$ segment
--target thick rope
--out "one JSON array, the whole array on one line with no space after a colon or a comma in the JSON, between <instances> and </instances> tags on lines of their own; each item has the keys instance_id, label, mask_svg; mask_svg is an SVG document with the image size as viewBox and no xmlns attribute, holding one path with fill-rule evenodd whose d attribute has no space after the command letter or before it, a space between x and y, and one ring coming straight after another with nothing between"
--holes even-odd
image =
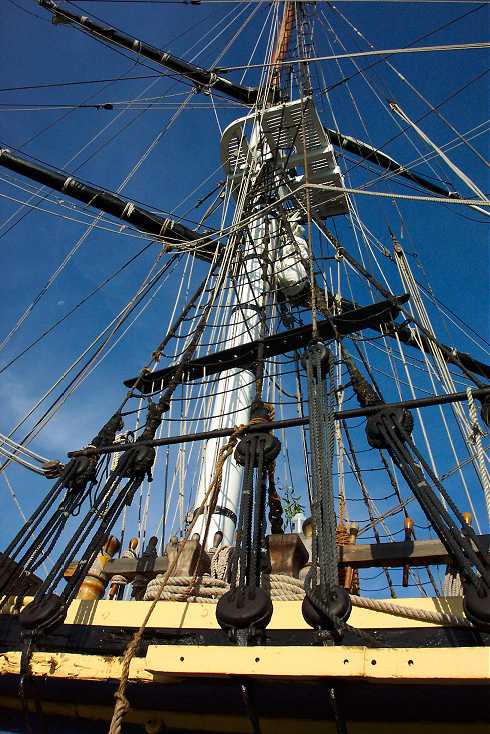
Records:
<instances>
[{"instance_id":1,"label":"thick rope","mask_svg":"<svg viewBox=\"0 0 490 734\"><path fill-rule=\"evenodd\" d=\"M408 607L385 600L372 599L355 595L350 595L353 606L409 619L433 624L470 627L471 623L464 618L450 613ZM183 592L193 583L193 577L175 577L169 578L163 595L157 597L162 600L175 601L188 601L206 603L217 603L218 599L229 589L229 584L219 579L212 578L208 576L201 576L197 584L192 586L192 597ZM263 574L263 588L270 592L272 599L278 601L301 601L304 597L303 581L286 575L278 574L267 575ZM157 578L149 583L145 599L155 599L160 582Z\"/></svg>"},{"instance_id":2,"label":"thick rope","mask_svg":"<svg viewBox=\"0 0 490 734\"><path fill-rule=\"evenodd\" d=\"M485 459L485 454L482 442L482 436L485 435L479 424L476 406L475 405L471 387L467 387L468 407L471 421L472 433L471 440L474 446L477 457L479 472L484 492L488 519L490 520L490 478Z\"/></svg>"},{"instance_id":3,"label":"thick rope","mask_svg":"<svg viewBox=\"0 0 490 734\"><path fill-rule=\"evenodd\" d=\"M439 612L417 608L410 608L387 601L351 595L351 599L353 606L403 617L419 621L443 625L471 627L471 623L464 618L449 613Z\"/></svg>"},{"instance_id":4,"label":"thick rope","mask_svg":"<svg viewBox=\"0 0 490 734\"><path fill-rule=\"evenodd\" d=\"M162 593L160 592L163 576L159 575L148 583L144 598L146 601L155 599L179 601L202 600L213 603L217 601L229 588L229 584L225 581L207 576L189 577L185 576L173 577L169 578Z\"/></svg>"},{"instance_id":5,"label":"thick rope","mask_svg":"<svg viewBox=\"0 0 490 734\"><path fill-rule=\"evenodd\" d=\"M129 675L130 664L138 648L149 620L165 588L176 568L180 557L190 537L197 519L204 510L209 501L220 492L224 463L234 450L238 439L245 427L239 426L232 435L226 445L221 448L218 457L213 478L198 509L188 527L183 540L179 545L176 554L167 571L160 582L160 587L141 625L126 648L123 659L119 685L114 697L116 701L112 718L109 729L109 734L121 734L123 721L130 708L130 704L125 694Z\"/></svg>"},{"instance_id":6,"label":"thick rope","mask_svg":"<svg viewBox=\"0 0 490 734\"><path fill-rule=\"evenodd\" d=\"M392 111L399 115L426 143L432 147L435 151L445 162L456 175L481 199L484 201L488 200L484 193L457 165L453 163L439 147L417 126L400 106L396 102L392 101L389 104Z\"/></svg>"},{"instance_id":7,"label":"thick rope","mask_svg":"<svg viewBox=\"0 0 490 734\"><path fill-rule=\"evenodd\" d=\"M443 584L442 590L445 597L463 596L463 587L460 575L455 569L449 566L447 568Z\"/></svg>"},{"instance_id":8,"label":"thick rope","mask_svg":"<svg viewBox=\"0 0 490 734\"><path fill-rule=\"evenodd\" d=\"M228 577L228 572L231 562L231 556L234 550L233 546L222 546L217 548L212 557L210 572L212 578L226 581Z\"/></svg>"},{"instance_id":9,"label":"thick rope","mask_svg":"<svg viewBox=\"0 0 490 734\"><path fill-rule=\"evenodd\" d=\"M226 581L205 575L200 577L196 580L192 577L171 577L165 585L165 589L159 597L160 601L188 601L206 603L215 603L229 590L230 586ZM269 592L273 600L301 601L304 595L302 584L300 580L281 575L267 575L262 576L263 582L262 587ZM154 600L159 593L159 588L162 581L162 576L158 576L149 582L145 596L145 601Z\"/></svg>"}]
</instances>

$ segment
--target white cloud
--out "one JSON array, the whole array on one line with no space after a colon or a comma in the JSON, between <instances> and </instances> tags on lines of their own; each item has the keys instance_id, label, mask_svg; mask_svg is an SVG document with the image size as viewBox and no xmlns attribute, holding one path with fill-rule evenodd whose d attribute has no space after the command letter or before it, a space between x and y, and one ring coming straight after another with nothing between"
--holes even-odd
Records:
<instances>
[{"instance_id":1,"label":"white cloud","mask_svg":"<svg viewBox=\"0 0 490 734\"><path fill-rule=\"evenodd\" d=\"M84 395L83 400L76 394L61 407L59 411L48 423L30 445L35 450L49 458L63 458L67 451L78 448L89 442L105 418L101 418L102 407L95 399ZM1 432L8 435L12 429L34 405L42 394L42 389L29 382L14 375L4 375L0 385L0 402L2 406L2 423L0 427ZM52 395L26 422L15 434L15 439L19 440L25 435L53 399Z\"/></svg>"}]
</instances>

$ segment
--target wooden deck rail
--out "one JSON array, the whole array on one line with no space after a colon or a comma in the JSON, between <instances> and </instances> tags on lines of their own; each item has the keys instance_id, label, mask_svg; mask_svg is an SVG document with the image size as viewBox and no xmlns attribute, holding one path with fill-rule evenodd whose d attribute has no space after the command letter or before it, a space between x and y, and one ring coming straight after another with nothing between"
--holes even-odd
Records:
<instances>
[{"instance_id":1,"label":"wooden deck rail","mask_svg":"<svg viewBox=\"0 0 490 734\"><path fill-rule=\"evenodd\" d=\"M355 568L388 567L402 567L406 564L412 566L445 565L449 564L449 557L445 548L439 540L422 540L410 542L390 542L375 544L344 545L339 547L339 562L341 566L347 566ZM108 562L104 569L108 576L119 574L125 576L128 580L132 580L136 572L137 560L129 559L115 559ZM167 558L163 556L156 559L151 576L167 571ZM488 552L490 548L490 534L480 536L484 547ZM73 573L76 566L75 562L67 568L64 579L69 579Z\"/></svg>"}]
</instances>

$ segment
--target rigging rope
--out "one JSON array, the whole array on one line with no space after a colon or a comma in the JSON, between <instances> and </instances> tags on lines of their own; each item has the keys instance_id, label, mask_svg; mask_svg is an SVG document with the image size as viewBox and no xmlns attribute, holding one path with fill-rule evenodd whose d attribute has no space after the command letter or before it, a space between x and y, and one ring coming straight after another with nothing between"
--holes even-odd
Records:
<instances>
[{"instance_id":1,"label":"rigging rope","mask_svg":"<svg viewBox=\"0 0 490 734\"><path fill-rule=\"evenodd\" d=\"M321 56L289 59L286 61L280 62L276 61L271 63L230 66L224 67L219 67L216 71L225 72L256 68L266 68L285 65L298 64L341 59L347 59L361 57L403 54L423 53L428 52L469 50L482 49L490 47L490 42L478 42L480 43L438 45L407 48L400 48L354 52Z\"/></svg>"},{"instance_id":2,"label":"rigging rope","mask_svg":"<svg viewBox=\"0 0 490 734\"><path fill-rule=\"evenodd\" d=\"M488 201L486 196L482 190L455 164L447 156L410 118L406 113L394 100L389 103L391 109L398 115L429 145L430 145L455 174L484 202L488 205Z\"/></svg>"},{"instance_id":3,"label":"rigging rope","mask_svg":"<svg viewBox=\"0 0 490 734\"><path fill-rule=\"evenodd\" d=\"M202 502L198 510L194 515L185 532L184 538L177 548L174 558L163 578L159 583L159 589L155 591L155 597L140 627L128 645L123 656L121 676L118 688L115 694L116 702L108 734L121 734L123 721L130 708L130 704L126 696L126 688L129 677L129 672L131 661L135 655L149 620L163 592L173 573L191 535L195 524L200 516L205 510L209 503L217 499L221 485L223 468L227 458L231 455L242 432L244 427L238 427L227 443L220 450L213 477L211 482L207 489Z\"/></svg>"},{"instance_id":4,"label":"rigging rope","mask_svg":"<svg viewBox=\"0 0 490 734\"><path fill-rule=\"evenodd\" d=\"M172 261L168 262L158 270L156 274L150 278L148 278L159 259L158 255L149 273L130 300L117 316L91 343L73 363L66 369L62 375L44 395L23 417L11 431L9 437L22 425L37 408L54 390L69 373L102 338L105 334L109 332L68 385L38 420L34 426L22 440L21 444L38 434L45 424L61 406L67 398L86 376L88 370L113 336L122 326L131 313L163 275L172 263ZM0 472L4 470L10 461L6 460L0 467Z\"/></svg>"},{"instance_id":5,"label":"rigging rope","mask_svg":"<svg viewBox=\"0 0 490 734\"><path fill-rule=\"evenodd\" d=\"M485 454L482 443L482 437L484 434L479 425L477 412L472 392L472 387L467 387L468 407L470 415L472 431L472 435L470 439L474 444L482 482L484 493L488 518L490 523L490 478L485 459Z\"/></svg>"},{"instance_id":6,"label":"rigging rope","mask_svg":"<svg viewBox=\"0 0 490 734\"><path fill-rule=\"evenodd\" d=\"M409 80L406 76L399 72L397 68L387 59L382 59L381 63L384 62L402 82L406 84L412 92L428 106L430 113L435 113L457 136L461 143L467 145L473 152L484 164L488 166L486 159L468 141L450 122L438 109L441 105L434 106ZM361 31L349 21L349 20L335 5L331 4L332 9L336 12L349 27L355 36L360 36L372 50L376 48ZM487 74L489 70L486 69L470 82L464 85L457 93L467 88L469 84ZM359 73L363 74L368 69L361 69L357 67ZM483 8L480 5L480 8L476 8L469 13L476 12ZM423 36L426 37L433 35L434 31ZM376 65L380 62L376 62L368 67ZM325 14L321 10L321 14L325 17ZM454 18L453 22L459 20ZM450 98L453 98L453 93Z\"/></svg>"},{"instance_id":7,"label":"rigging rope","mask_svg":"<svg viewBox=\"0 0 490 734\"><path fill-rule=\"evenodd\" d=\"M463 198L457 199L453 199L431 196L401 194L391 192L371 191L363 189L347 187L339 187L327 184L323 184L309 183L309 188L319 189L331 191L337 191L340 193L348 193L359 194L384 198L435 203L440 203L450 205L464 205L472 207L490 206L490 200L483 195L485 198L479 200ZM296 196L305 185L295 188ZM483 213L490 215L486 211Z\"/></svg>"}]
</instances>

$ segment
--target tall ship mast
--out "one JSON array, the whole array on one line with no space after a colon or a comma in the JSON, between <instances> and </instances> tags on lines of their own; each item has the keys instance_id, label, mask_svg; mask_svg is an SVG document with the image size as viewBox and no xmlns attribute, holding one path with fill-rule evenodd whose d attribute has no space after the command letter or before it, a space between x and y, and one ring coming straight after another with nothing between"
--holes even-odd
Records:
<instances>
[{"instance_id":1,"label":"tall ship mast","mask_svg":"<svg viewBox=\"0 0 490 734\"><path fill-rule=\"evenodd\" d=\"M276 732L331 732L487 731L490 670L490 472L489 468L490 366L488 359L488 163L482 141L489 126L476 102L488 84L487 4L428 10L426 2L192 2L170 9L165 2L61 2L11 3L10 14L35 28L33 44L46 48L46 62L67 77L28 86L20 76L3 84L2 118L33 121L2 128L0 147L1 198L8 208L0 223L0 238L5 236L6 316L0 343L0 395L4 396L0 457L7 502L0 560L0 717L7 732ZM14 45L24 64L38 65L21 35ZM166 23L181 23L166 43L157 42ZM23 287L10 296L22 266Z\"/></svg>"}]
</instances>

